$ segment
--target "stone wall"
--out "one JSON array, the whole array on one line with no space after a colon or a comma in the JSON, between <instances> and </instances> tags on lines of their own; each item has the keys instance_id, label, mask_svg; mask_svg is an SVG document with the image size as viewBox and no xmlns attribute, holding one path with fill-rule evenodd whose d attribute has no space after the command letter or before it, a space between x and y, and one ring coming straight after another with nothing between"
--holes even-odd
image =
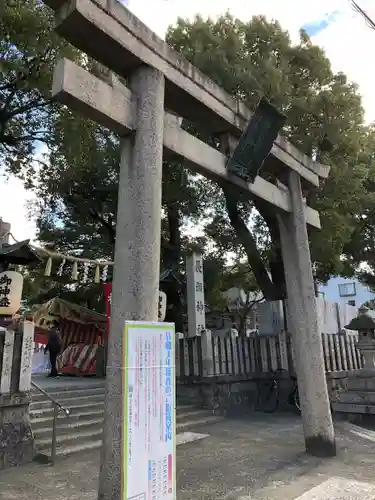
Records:
<instances>
[{"instance_id":1,"label":"stone wall","mask_svg":"<svg viewBox=\"0 0 375 500\"><path fill-rule=\"evenodd\" d=\"M204 378L200 380L180 382L177 385L177 402L197 404L204 408L211 410L215 414L229 417L246 415L253 412L262 410L258 397L258 380L268 381L268 387L273 379L277 379L279 399L277 411L286 412L299 412L291 399L294 382L288 374L278 373L258 378L249 378L241 376L236 377L232 375ZM353 376L353 372L338 372L327 374L327 383L331 402L336 401L339 392L345 389L349 377Z\"/></svg>"},{"instance_id":2,"label":"stone wall","mask_svg":"<svg viewBox=\"0 0 375 500\"><path fill-rule=\"evenodd\" d=\"M34 456L34 441L29 419L29 412L30 394L15 393L15 394L4 396L0 395L0 470L19 465L32 461Z\"/></svg>"},{"instance_id":3,"label":"stone wall","mask_svg":"<svg viewBox=\"0 0 375 500\"><path fill-rule=\"evenodd\" d=\"M30 386L31 364L31 355L33 331L33 325L28 323L26 329L24 324L16 331L1 329L0 334L0 470L10 467L22 465L34 459L34 441L29 418L29 407L31 396Z\"/></svg>"}]
</instances>

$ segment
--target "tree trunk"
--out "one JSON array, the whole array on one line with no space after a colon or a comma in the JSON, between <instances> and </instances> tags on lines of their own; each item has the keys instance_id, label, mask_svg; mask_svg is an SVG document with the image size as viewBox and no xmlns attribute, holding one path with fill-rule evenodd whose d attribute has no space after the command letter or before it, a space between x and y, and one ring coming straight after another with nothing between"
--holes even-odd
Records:
<instances>
[{"instance_id":1,"label":"tree trunk","mask_svg":"<svg viewBox=\"0 0 375 500\"><path fill-rule=\"evenodd\" d=\"M169 239L168 248L164 248L164 262L165 268L170 268L175 269L176 278L179 275L179 268L181 256L181 233L180 228L181 224L179 208L177 203L167 203L166 207L167 211L167 215L169 232ZM170 282L165 285L164 289L167 296L167 306L166 321L175 323L176 332L183 332L183 307L181 297L182 292L180 283L177 279L172 277Z\"/></svg>"},{"instance_id":2,"label":"tree trunk","mask_svg":"<svg viewBox=\"0 0 375 500\"><path fill-rule=\"evenodd\" d=\"M281 250L279 227L275 213L263 202L258 199L255 203L256 208L266 223L270 233L271 243L271 251L269 259L270 272L275 290L275 300L284 300L286 297L286 288L284 268Z\"/></svg>"},{"instance_id":3,"label":"tree trunk","mask_svg":"<svg viewBox=\"0 0 375 500\"><path fill-rule=\"evenodd\" d=\"M272 281L269 273L263 261L257 248L255 240L253 236L245 223L242 219L239 212L237 199L227 189L223 188L224 195L226 200L226 207L231 224L236 233L238 241L243 247L247 256L248 262L253 272L258 285L262 292L266 300L278 300L280 294L277 290Z\"/></svg>"}]
</instances>

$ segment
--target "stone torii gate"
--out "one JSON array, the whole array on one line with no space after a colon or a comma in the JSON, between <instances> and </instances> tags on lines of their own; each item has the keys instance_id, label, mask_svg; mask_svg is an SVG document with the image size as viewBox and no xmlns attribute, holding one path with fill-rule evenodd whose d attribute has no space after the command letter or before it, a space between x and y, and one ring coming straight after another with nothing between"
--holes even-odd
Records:
<instances>
[{"instance_id":1,"label":"stone torii gate","mask_svg":"<svg viewBox=\"0 0 375 500\"><path fill-rule=\"evenodd\" d=\"M189 167L207 177L233 186L251 198L259 198L271 205L278 217L288 296L289 324L294 346L306 448L312 455L335 456L335 441L325 377L306 224L320 229L319 214L304 203L302 187L319 186L319 178L328 178L329 168L306 157L281 136L277 138L261 172L272 172L275 182L271 183L259 175L251 184L228 172L226 156L181 129L181 117L203 124L213 133L223 134L226 142L235 144L251 117L251 112L169 47L117 0L44 0L56 13L56 31L78 48L108 68L111 72L108 80L100 79L68 60L61 60L54 71L53 95L61 102L93 119L119 134L122 139L112 307L107 376L106 411L99 492L100 500L119 500L121 487L122 353L122 330L125 319L156 321L160 250L160 224L163 152L181 157ZM127 88L116 75L127 78Z\"/></svg>"}]
</instances>

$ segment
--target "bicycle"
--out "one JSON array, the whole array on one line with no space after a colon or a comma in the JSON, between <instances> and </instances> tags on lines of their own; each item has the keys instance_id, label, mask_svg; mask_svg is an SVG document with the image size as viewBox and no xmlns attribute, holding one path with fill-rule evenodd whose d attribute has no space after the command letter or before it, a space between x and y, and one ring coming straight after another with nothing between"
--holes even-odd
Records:
<instances>
[{"instance_id":1,"label":"bicycle","mask_svg":"<svg viewBox=\"0 0 375 500\"><path fill-rule=\"evenodd\" d=\"M257 392L258 406L259 410L265 413L273 413L277 410L280 401L279 386L276 378L269 380L259 380L257 383ZM293 383L292 389L289 395L288 400L289 404L296 407L297 411L301 411L299 394L298 390L297 377L291 376ZM273 372L271 373L275 374L278 372Z\"/></svg>"}]
</instances>

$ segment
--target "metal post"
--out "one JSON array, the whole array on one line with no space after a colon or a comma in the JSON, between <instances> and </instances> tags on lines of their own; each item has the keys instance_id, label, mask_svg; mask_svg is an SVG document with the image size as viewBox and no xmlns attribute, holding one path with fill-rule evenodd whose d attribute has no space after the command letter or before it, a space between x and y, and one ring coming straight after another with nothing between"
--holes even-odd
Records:
<instances>
[{"instance_id":1,"label":"metal post","mask_svg":"<svg viewBox=\"0 0 375 500\"><path fill-rule=\"evenodd\" d=\"M53 422L52 433L51 454L51 464L54 465L56 456L56 451L57 431L57 421L59 409L57 404L53 403Z\"/></svg>"}]
</instances>

